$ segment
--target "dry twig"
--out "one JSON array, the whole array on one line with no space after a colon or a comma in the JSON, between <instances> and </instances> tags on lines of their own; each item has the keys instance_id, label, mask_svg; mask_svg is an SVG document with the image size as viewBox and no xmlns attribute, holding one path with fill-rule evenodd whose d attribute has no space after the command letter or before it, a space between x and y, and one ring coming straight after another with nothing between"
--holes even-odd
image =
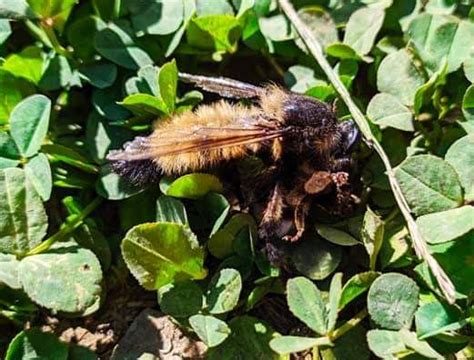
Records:
<instances>
[{"instance_id":1,"label":"dry twig","mask_svg":"<svg viewBox=\"0 0 474 360\"><path fill-rule=\"evenodd\" d=\"M409 206L403 194L387 155L381 145L374 136L365 117L352 99L351 96L338 77L327 60L320 44L314 35L299 17L289 0L279 0L280 7L286 15L292 24L310 52L319 64L334 87L347 106L364 137L366 142L378 153L385 167L392 191L399 207L406 221L413 243L414 248L418 257L425 260L438 283L440 288L447 300L451 304L455 302L455 289L453 284L447 275L436 260L430 253L426 244L411 213Z\"/></svg>"}]
</instances>

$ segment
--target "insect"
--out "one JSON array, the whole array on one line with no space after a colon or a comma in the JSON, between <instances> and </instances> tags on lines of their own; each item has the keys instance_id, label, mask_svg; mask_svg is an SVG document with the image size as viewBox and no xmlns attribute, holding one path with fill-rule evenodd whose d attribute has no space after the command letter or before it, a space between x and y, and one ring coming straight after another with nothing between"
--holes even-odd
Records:
<instances>
[{"instance_id":1,"label":"insect","mask_svg":"<svg viewBox=\"0 0 474 360\"><path fill-rule=\"evenodd\" d=\"M282 235L285 240L296 241L303 235L307 214L315 199L325 198L334 213L343 213L352 207L350 175L352 165L351 152L359 137L359 132L352 121L339 122L332 108L326 104L311 97L293 93L273 84L260 87L226 78L214 78L180 73L181 79L222 97L234 99L248 99L252 104L247 106L224 99L208 105L201 105L194 110L171 116L168 120L160 121L151 135L147 137L138 137L124 145L124 149L111 151L107 157L116 173L126 177L138 185L155 180L162 175L179 175L187 172L204 171L224 162L243 158L254 153L266 161L266 169L257 175L266 186L255 186L264 197L266 203L260 215L259 235L267 240L280 236L277 232L286 213L290 213L293 220L294 233Z\"/></svg>"}]
</instances>

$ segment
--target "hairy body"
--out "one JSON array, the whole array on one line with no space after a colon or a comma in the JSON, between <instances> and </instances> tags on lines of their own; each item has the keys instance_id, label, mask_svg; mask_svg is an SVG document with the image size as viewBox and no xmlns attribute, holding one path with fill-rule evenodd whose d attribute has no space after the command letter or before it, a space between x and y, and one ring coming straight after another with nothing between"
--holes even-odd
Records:
<instances>
[{"instance_id":1,"label":"hairy body","mask_svg":"<svg viewBox=\"0 0 474 360\"><path fill-rule=\"evenodd\" d=\"M270 160L268 203L261 217L260 236L269 239L275 236L276 225L281 219L285 207L293 209L296 234L284 238L294 241L299 239L303 233L306 214L315 198L334 190L337 211L350 206L347 196L349 183L350 157L349 151L359 134L351 123L339 123L333 111L328 105L313 98L289 92L277 86L256 87L229 79L213 78L182 74L182 78L195 84L208 91L216 92L224 96L253 99L254 103L249 106L234 104L224 100L208 105L203 105L158 123L153 133L147 137L139 137L124 146L124 151L112 151L108 157L115 171L140 184L156 179L160 174L175 175L191 172L207 170L223 162L239 159L251 154L270 153Z\"/></svg>"}]
</instances>

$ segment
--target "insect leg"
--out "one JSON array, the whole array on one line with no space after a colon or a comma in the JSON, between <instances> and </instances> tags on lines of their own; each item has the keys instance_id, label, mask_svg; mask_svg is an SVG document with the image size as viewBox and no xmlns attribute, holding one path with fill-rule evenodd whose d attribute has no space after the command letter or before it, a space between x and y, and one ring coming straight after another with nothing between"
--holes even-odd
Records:
<instances>
[{"instance_id":1,"label":"insect leg","mask_svg":"<svg viewBox=\"0 0 474 360\"><path fill-rule=\"evenodd\" d=\"M311 206L311 200L309 196L305 196L301 201L295 208L294 213L294 221L296 229L296 234L292 236L288 235L283 238L283 240L294 242L298 241L302 236L305 230L305 226L306 218Z\"/></svg>"},{"instance_id":2,"label":"insect leg","mask_svg":"<svg viewBox=\"0 0 474 360\"><path fill-rule=\"evenodd\" d=\"M283 195L280 183L277 183L274 188L272 192L269 200L266 207L261 221L259 225L259 236L266 241L270 240L274 237L277 226L282 217L283 209L284 208Z\"/></svg>"}]
</instances>

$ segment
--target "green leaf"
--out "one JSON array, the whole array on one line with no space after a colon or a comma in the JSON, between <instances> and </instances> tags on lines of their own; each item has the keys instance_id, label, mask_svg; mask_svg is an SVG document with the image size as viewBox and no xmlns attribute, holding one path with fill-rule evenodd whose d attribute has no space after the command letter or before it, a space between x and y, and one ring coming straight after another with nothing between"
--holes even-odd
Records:
<instances>
[{"instance_id":1,"label":"green leaf","mask_svg":"<svg viewBox=\"0 0 474 360\"><path fill-rule=\"evenodd\" d=\"M474 263L472 255L474 252L474 234L472 231L459 238L454 241L433 245L430 249L436 259L452 281L456 290L458 298L463 298L474 292L474 285L471 279L474 277ZM425 281L432 289L436 290L436 282L424 261L414 269L422 276Z\"/></svg>"},{"instance_id":2,"label":"green leaf","mask_svg":"<svg viewBox=\"0 0 474 360\"><path fill-rule=\"evenodd\" d=\"M98 115L96 111L92 111L87 119L85 145L92 159L99 164L104 162L105 157L110 150L120 148L123 144L125 142L133 138L131 131L121 127L109 125L108 120Z\"/></svg>"},{"instance_id":3,"label":"green leaf","mask_svg":"<svg viewBox=\"0 0 474 360\"><path fill-rule=\"evenodd\" d=\"M199 337L207 346L211 348L217 346L223 342L229 335L232 332L225 322L213 316L207 315L202 315L198 314L190 317L189 320L190 325Z\"/></svg>"},{"instance_id":4,"label":"green leaf","mask_svg":"<svg viewBox=\"0 0 474 360\"><path fill-rule=\"evenodd\" d=\"M210 253L216 258L223 259L235 252L235 244L237 236L241 233L250 231L253 236L256 236L257 230L255 221L249 214L235 214L222 229L219 230L212 234L208 242L208 248Z\"/></svg>"},{"instance_id":5,"label":"green leaf","mask_svg":"<svg viewBox=\"0 0 474 360\"><path fill-rule=\"evenodd\" d=\"M310 89L318 85L326 84L324 81L317 79L315 73L314 69L305 66L297 65L289 67L284 76L285 82L290 89L294 92L300 93L304 93Z\"/></svg>"},{"instance_id":6,"label":"green leaf","mask_svg":"<svg viewBox=\"0 0 474 360\"><path fill-rule=\"evenodd\" d=\"M72 9L76 3L76 0L27 0L28 3L32 11L42 18L46 19L50 18L53 22L53 26L61 32L67 20Z\"/></svg>"},{"instance_id":7,"label":"green leaf","mask_svg":"<svg viewBox=\"0 0 474 360\"><path fill-rule=\"evenodd\" d=\"M305 323L310 328L320 335L324 335L330 330L327 328L328 320L326 309L326 305L322 299L322 295L318 288L308 279L303 277L297 277L287 281L287 300L290 311L299 319Z\"/></svg>"},{"instance_id":8,"label":"green leaf","mask_svg":"<svg viewBox=\"0 0 474 360\"><path fill-rule=\"evenodd\" d=\"M379 256L380 264L383 269L392 266L396 266L398 261L403 261L403 256L407 254L412 245L409 242L409 232L403 219L399 216L395 222L390 222L384 233L384 238L381 250Z\"/></svg>"},{"instance_id":9,"label":"green leaf","mask_svg":"<svg viewBox=\"0 0 474 360\"><path fill-rule=\"evenodd\" d=\"M203 293L200 287L193 281L185 281L180 283L170 284L164 286L158 290L158 301L161 311L168 315L178 318L184 318L196 314L200 311L203 304Z\"/></svg>"},{"instance_id":10,"label":"green leaf","mask_svg":"<svg viewBox=\"0 0 474 360\"><path fill-rule=\"evenodd\" d=\"M11 134L21 154L26 157L30 157L36 154L39 150L48 130L49 120L51 108L51 101L45 95L33 95L20 102L13 110L10 117Z\"/></svg>"},{"instance_id":11,"label":"green leaf","mask_svg":"<svg viewBox=\"0 0 474 360\"><path fill-rule=\"evenodd\" d=\"M37 192L44 201L49 200L51 194L52 188L52 179L51 168L48 159L44 154L40 153L29 160L24 169L26 176L35 188Z\"/></svg>"},{"instance_id":12,"label":"green leaf","mask_svg":"<svg viewBox=\"0 0 474 360\"><path fill-rule=\"evenodd\" d=\"M63 162L67 164L77 168L85 172L93 174L97 174L98 168L94 165L90 163L88 159L72 148L67 147L59 144L46 144L41 147L43 152L48 154L52 162Z\"/></svg>"},{"instance_id":13,"label":"green leaf","mask_svg":"<svg viewBox=\"0 0 474 360\"><path fill-rule=\"evenodd\" d=\"M377 124L383 129L387 127L393 127L393 128L405 131L414 131L413 120L413 115L409 108L403 105L395 96L385 93L381 93L374 96L369 103L367 110L367 115L373 123Z\"/></svg>"},{"instance_id":14,"label":"green leaf","mask_svg":"<svg viewBox=\"0 0 474 360\"><path fill-rule=\"evenodd\" d=\"M209 312L212 314L220 314L228 312L234 309L238 302L241 290L242 290L242 282L240 274L237 270L229 268L219 271L212 279L206 296Z\"/></svg>"},{"instance_id":15,"label":"green leaf","mask_svg":"<svg viewBox=\"0 0 474 360\"><path fill-rule=\"evenodd\" d=\"M198 16L210 15L223 14L228 14L233 15L233 9L228 0L197 0L196 12Z\"/></svg>"},{"instance_id":16,"label":"green leaf","mask_svg":"<svg viewBox=\"0 0 474 360\"><path fill-rule=\"evenodd\" d=\"M20 154L15 143L11 137L5 132L0 131L0 169L11 167L15 167L19 164L20 160Z\"/></svg>"},{"instance_id":17,"label":"green leaf","mask_svg":"<svg viewBox=\"0 0 474 360\"><path fill-rule=\"evenodd\" d=\"M0 253L0 285L4 284L13 289L21 289L21 285L18 278L18 270L19 262L15 255L7 254Z\"/></svg>"},{"instance_id":18,"label":"green leaf","mask_svg":"<svg viewBox=\"0 0 474 360\"><path fill-rule=\"evenodd\" d=\"M184 19L184 4L182 0L169 1L163 0L154 0L135 4L131 4L132 8L132 23L135 31L153 35L165 35L170 34L178 30Z\"/></svg>"},{"instance_id":19,"label":"green leaf","mask_svg":"<svg viewBox=\"0 0 474 360\"><path fill-rule=\"evenodd\" d=\"M446 81L447 69L447 61L443 61L440 66L438 70L432 74L428 81L419 88L418 89L415 95L414 109L415 115L419 116L423 106L428 105L435 100L435 92L440 86L445 85Z\"/></svg>"},{"instance_id":20,"label":"green leaf","mask_svg":"<svg viewBox=\"0 0 474 360\"><path fill-rule=\"evenodd\" d=\"M100 169L99 178L98 178L95 186L97 193L107 199L112 200L121 200L126 199L134 195L144 191L144 189L133 185L125 179L115 173L109 168L105 167Z\"/></svg>"},{"instance_id":21,"label":"green leaf","mask_svg":"<svg viewBox=\"0 0 474 360\"><path fill-rule=\"evenodd\" d=\"M192 174L184 175L173 181L165 190L161 186L161 181L160 184L160 188L165 195L181 198L196 199L205 195L209 192L223 192L223 186L219 179L214 175L198 173L194 173Z\"/></svg>"},{"instance_id":22,"label":"green leaf","mask_svg":"<svg viewBox=\"0 0 474 360\"><path fill-rule=\"evenodd\" d=\"M474 57L472 53L471 56L464 61L463 66L464 73L467 79L472 83L474 83Z\"/></svg>"},{"instance_id":23,"label":"green leaf","mask_svg":"<svg viewBox=\"0 0 474 360\"><path fill-rule=\"evenodd\" d=\"M390 94L397 98L402 104L410 106L414 104L416 91L426 82L423 77L415 65L406 49L402 49L386 56L382 61L377 72L377 87L380 92Z\"/></svg>"},{"instance_id":24,"label":"green leaf","mask_svg":"<svg viewBox=\"0 0 474 360\"><path fill-rule=\"evenodd\" d=\"M271 327L264 322L256 318L248 316L236 316L228 323L231 330L231 334L220 346L210 349L207 354L208 360L232 360L237 359L256 360L263 359L267 360L288 359L285 357L283 358L274 353L270 348L268 344L277 335Z\"/></svg>"},{"instance_id":25,"label":"green leaf","mask_svg":"<svg viewBox=\"0 0 474 360\"><path fill-rule=\"evenodd\" d=\"M186 31L188 43L192 46L200 49L209 50L213 50L234 53L237 47L237 41L241 30L239 21L234 16L228 15L208 15L192 19Z\"/></svg>"},{"instance_id":26,"label":"green leaf","mask_svg":"<svg viewBox=\"0 0 474 360\"><path fill-rule=\"evenodd\" d=\"M178 71L175 60L165 64L160 68L158 75L158 81L161 98L166 106L167 110L167 113L172 113L175 108L175 104L177 88L178 76Z\"/></svg>"},{"instance_id":27,"label":"green leaf","mask_svg":"<svg viewBox=\"0 0 474 360\"><path fill-rule=\"evenodd\" d=\"M259 28L263 35L272 41L276 41L277 42L290 40L295 38L295 33L294 33L290 24L285 16L281 14L266 18L263 17L258 19Z\"/></svg>"},{"instance_id":28,"label":"green leaf","mask_svg":"<svg viewBox=\"0 0 474 360\"><path fill-rule=\"evenodd\" d=\"M452 166L448 163L437 157L430 155L419 155L408 158L396 168L396 177L405 196L413 212L417 215L422 215L451 209L457 207L462 204L463 198L458 176Z\"/></svg>"},{"instance_id":29,"label":"green leaf","mask_svg":"<svg viewBox=\"0 0 474 360\"><path fill-rule=\"evenodd\" d=\"M338 41L338 34L337 30L336 25L330 15L321 8L316 6L307 6L309 7L304 7L298 10L298 14L303 22L304 22L318 39L324 47L330 44ZM307 51L306 46L302 42L302 40L298 38L295 43L304 51Z\"/></svg>"},{"instance_id":30,"label":"green leaf","mask_svg":"<svg viewBox=\"0 0 474 360\"><path fill-rule=\"evenodd\" d=\"M369 313L372 319L375 323L383 328L397 330L410 327L418 302L419 288L413 280L404 275L396 273L386 273L374 280L369 290L367 304Z\"/></svg>"},{"instance_id":31,"label":"green leaf","mask_svg":"<svg viewBox=\"0 0 474 360\"><path fill-rule=\"evenodd\" d=\"M121 246L124 259L131 272L143 287L148 290L157 289L169 283L191 279L204 279L207 275L207 270L203 267L204 257L204 251L199 245L195 236L188 228L180 224L170 223L149 223L135 226L126 234Z\"/></svg>"},{"instance_id":32,"label":"green leaf","mask_svg":"<svg viewBox=\"0 0 474 360\"><path fill-rule=\"evenodd\" d=\"M313 280L322 280L329 276L338 266L341 260L341 248L325 241L315 241L315 239L306 238L299 242L292 249L291 257L296 268L300 272L304 275Z\"/></svg>"},{"instance_id":33,"label":"green leaf","mask_svg":"<svg viewBox=\"0 0 474 360\"><path fill-rule=\"evenodd\" d=\"M184 20L181 26L172 36L169 41L165 50L165 57L169 57L176 49L179 45L191 19L194 16L196 8L196 2L193 0L183 0L184 6L184 17L183 15Z\"/></svg>"},{"instance_id":34,"label":"green leaf","mask_svg":"<svg viewBox=\"0 0 474 360\"><path fill-rule=\"evenodd\" d=\"M106 63L100 64L93 64L84 66L79 69L80 74L81 78L85 80L94 86L101 89L106 88L110 86L115 82L117 75L117 68L114 64Z\"/></svg>"},{"instance_id":35,"label":"green leaf","mask_svg":"<svg viewBox=\"0 0 474 360\"><path fill-rule=\"evenodd\" d=\"M75 80L74 76L77 75L73 71L66 57L59 55L57 55L49 61L41 79L39 83L39 87L44 90L48 91L57 90L61 88L65 88L72 85Z\"/></svg>"},{"instance_id":36,"label":"green leaf","mask_svg":"<svg viewBox=\"0 0 474 360\"><path fill-rule=\"evenodd\" d=\"M186 210L182 202L169 196L162 195L157 199L156 206L156 222L169 222L181 224L185 225L188 224Z\"/></svg>"},{"instance_id":37,"label":"green leaf","mask_svg":"<svg viewBox=\"0 0 474 360\"><path fill-rule=\"evenodd\" d=\"M66 344L60 341L54 334L41 332L41 330L37 328L32 328L32 329L21 331L11 342L7 350L5 360L36 359L43 359L68 360L68 348Z\"/></svg>"},{"instance_id":38,"label":"green leaf","mask_svg":"<svg viewBox=\"0 0 474 360\"><path fill-rule=\"evenodd\" d=\"M374 271L369 271L354 275L343 285L341 297L339 303L339 308L342 309L349 303L369 289L374 280L381 274Z\"/></svg>"},{"instance_id":39,"label":"green leaf","mask_svg":"<svg viewBox=\"0 0 474 360\"><path fill-rule=\"evenodd\" d=\"M156 214L157 206L156 202L157 200L157 193L156 188L153 187L126 199L118 204L120 204L119 212L120 222L122 230L127 231L133 227L133 226L148 222L154 222Z\"/></svg>"},{"instance_id":40,"label":"green leaf","mask_svg":"<svg viewBox=\"0 0 474 360\"><path fill-rule=\"evenodd\" d=\"M97 113L105 118L109 120L120 122L124 122L130 118L130 112L122 106L116 103L123 99L123 95L122 90L119 86L111 86L104 89L99 89L95 90L92 94L92 104Z\"/></svg>"},{"instance_id":41,"label":"green leaf","mask_svg":"<svg viewBox=\"0 0 474 360\"><path fill-rule=\"evenodd\" d=\"M113 19L115 15L116 8L120 8L121 4L120 0L93 0L92 3L94 9L98 16L106 21L114 20Z\"/></svg>"},{"instance_id":42,"label":"green leaf","mask_svg":"<svg viewBox=\"0 0 474 360\"><path fill-rule=\"evenodd\" d=\"M376 355L382 358L395 359L393 355L406 350L406 348L403 342L399 333L394 331L386 330L369 330L367 334L367 338L370 350Z\"/></svg>"},{"instance_id":43,"label":"green leaf","mask_svg":"<svg viewBox=\"0 0 474 360\"><path fill-rule=\"evenodd\" d=\"M32 185L25 177L24 171L18 168L9 168L0 171L0 251L5 253L18 254L23 254L30 250L40 243L46 232L48 225L48 220L41 199Z\"/></svg>"},{"instance_id":44,"label":"green leaf","mask_svg":"<svg viewBox=\"0 0 474 360\"><path fill-rule=\"evenodd\" d=\"M202 222L205 223L205 227L211 229L210 235L211 237L208 243L208 248L211 241L212 237L221 227L226 219L231 207L225 196L212 192L194 202L194 204L198 212ZM237 217L239 214L236 214Z\"/></svg>"},{"instance_id":45,"label":"green leaf","mask_svg":"<svg viewBox=\"0 0 474 360\"><path fill-rule=\"evenodd\" d=\"M123 106L132 112L136 115L140 116L147 115L162 115L163 113L167 113L167 106L162 99L146 94L133 94L128 96L121 102L118 103Z\"/></svg>"},{"instance_id":46,"label":"green leaf","mask_svg":"<svg viewBox=\"0 0 474 360\"><path fill-rule=\"evenodd\" d=\"M446 242L454 240L471 231L474 230L474 206L465 205L459 208L449 210L420 216L416 221L423 237L428 243L433 244Z\"/></svg>"},{"instance_id":47,"label":"green leaf","mask_svg":"<svg viewBox=\"0 0 474 360\"><path fill-rule=\"evenodd\" d=\"M113 24L109 24L106 28L98 32L95 38L95 48L104 57L120 66L128 69L135 70L147 65L151 65L153 62L149 55L145 51L138 47L130 35L117 25Z\"/></svg>"},{"instance_id":48,"label":"green leaf","mask_svg":"<svg viewBox=\"0 0 474 360\"><path fill-rule=\"evenodd\" d=\"M98 258L101 264L104 271L109 269L111 262L111 250L107 239L92 221L90 221L75 229L72 235L73 239L77 242L79 246L83 247L92 251ZM81 213L77 213L78 216Z\"/></svg>"},{"instance_id":49,"label":"green leaf","mask_svg":"<svg viewBox=\"0 0 474 360\"><path fill-rule=\"evenodd\" d=\"M463 327L467 322L463 317L461 312L457 307L443 303L435 299L435 300L424 304L415 312L415 323L418 337L422 340L444 332L457 330Z\"/></svg>"},{"instance_id":50,"label":"green leaf","mask_svg":"<svg viewBox=\"0 0 474 360\"><path fill-rule=\"evenodd\" d=\"M0 19L0 45L2 45L8 38L11 34L11 27L9 21L6 19Z\"/></svg>"},{"instance_id":51,"label":"green leaf","mask_svg":"<svg viewBox=\"0 0 474 360\"><path fill-rule=\"evenodd\" d=\"M459 176L459 180L464 190L464 198L466 202L470 202L474 201L474 133L463 137L452 144L446 154L445 159L455 170Z\"/></svg>"},{"instance_id":52,"label":"green leaf","mask_svg":"<svg viewBox=\"0 0 474 360\"><path fill-rule=\"evenodd\" d=\"M6 124L11 112L18 103L24 98L34 93L35 90L32 84L23 79L16 77L6 70L0 68L0 124Z\"/></svg>"},{"instance_id":53,"label":"green leaf","mask_svg":"<svg viewBox=\"0 0 474 360\"><path fill-rule=\"evenodd\" d=\"M382 9L370 8L362 8L352 13L346 26L344 38L343 42L348 45L360 55L365 55L369 53L373 46L377 35L381 28L384 21L385 13Z\"/></svg>"},{"instance_id":54,"label":"green leaf","mask_svg":"<svg viewBox=\"0 0 474 360\"><path fill-rule=\"evenodd\" d=\"M87 62L92 62L96 53L93 40L96 36L97 32L106 28L106 23L99 18L91 15L91 16L80 17L75 21L68 25L67 30L67 38L74 51L74 55Z\"/></svg>"},{"instance_id":55,"label":"green leaf","mask_svg":"<svg viewBox=\"0 0 474 360\"><path fill-rule=\"evenodd\" d=\"M370 264L370 269L374 270L376 266L377 258L381 248L383 242L385 225L382 219L376 214L368 207L365 213L361 230L361 237L367 252L369 254Z\"/></svg>"},{"instance_id":56,"label":"green leaf","mask_svg":"<svg viewBox=\"0 0 474 360\"><path fill-rule=\"evenodd\" d=\"M316 229L319 235L323 238L337 245L344 246L352 246L357 245L362 243L347 233L341 230L325 225L321 224L317 224Z\"/></svg>"},{"instance_id":57,"label":"green leaf","mask_svg":"<svg viewBox=\"0 0 474 360\"><path fill-rule=\"evenodd\" d=\"M470 85L467 89L464 95L462 105L462 111L466 122L462 122L460 123L466 131L468 133L474 133L474 85Z\"/></svg>"},{"instance_id":58,"label":"green leaf","mask_svg":"<svg viewBox=\"0 0 474 360\"><path fill-rule=\"evenodd\" d=\"M448 62L448 72L452 72L458 69L462 63L470 55L467 51L474 40L474 25L471 21L460 20L454 16L440 15L434 15L425 13L419 15L411 22L407 32L417 51L422 60L430 71L434 72L439 69L444 57Z\"/></svg>"},{"instance_id":59,"label":"green leaf","mask_svg":"<svg viewBox=\"0 0 474 360\"><path fill-rule=\"evenodd\" d=\"M307 350L315 347L322 346L328 346L332 345L331 341L327 337L319 338L315 338L295 336L281 336L275 338L271 340L269 344L273 351L279 354L287 354L299 352Z\"/></svg>"},{"instance_id":60,"label":"green leaf","mask_svg":"<svg viewBox=\"0 0 474 360\"><path fill-rule=\"evenodd\" d=\"M333 43L328 45L327 45L325 49L327 55L337 58L342 59L346 59L350 60L361 61L362 59L356 52L356 51L349 46L349 45L341 43Z\"/></svg>"},{"instance_id":61,"label":"green leaf","mask_svg":"<svg viewBox=\"0 0 474 360\"><path fill-rule=\"evenodd\" d=\"M3 0L2 5L4 5L0 9L0 17L4 18L17 19L23 19L29 17L33 18L34 16L31 9L28 5L26 0Z\"/></svg>"},{"instance_id":62,"label":"green leaf","mask_svg":"<svg viewBox=\"0 0 474 360\"><path fill-rule=\"evenodd\" d=\"M5 60L2 66L2 68L8 71L15 76L24 78L35 84L38 84L42 76L44 68L44 56L40 48L35 46L28 46L18 53L9 55Z\"/></svg>"},{"instance_id":63,"label":"green leaf","mask_svg":"<svg viewBox=\"0 0 474 360\"><path fill-rule=\"evenodd\" d=\"M350 331L338 338L333 347L328 347L320 349L323 359L332 358L325 355L332 356L327 353L329 352L336 360L351 360L355 359L360 360L370 360L370 353L367 342L366 329L360 325L356 325Z\"/></svg>"},{"instance_id":64,"label":"green leaf","mask_svg":"<svg viewBox=\"0 0 474 360\"><path fill-rule=\"evenodd\" d=\"M338 315L339 304L341 299L342 293L342 273L336 273L333 277L331 281L329 292L328 308L327 315L327 327L328 331L332 331L335 327Z\"/></svg>"},{"instance_id":65,"label":"green leaf","mask_svg":"<svg viewBox=\"0 0 474 360\"><path fill-rule=\"evenodd\" d=\"M152 95L158 98L160 97L159 87L158 80L158 74L159 70L156 66L149 65L139 68L137 76L129 78L125 84L126 93L130 95L135 94L142 93Z\"/></svg>"},{"instance_id":66,"label":"green leaf","mask_svg":"<svg viewBox=\"0 0 474 360\"><path fill-rule=\"evenodd\" d=\"M417 335L413 332L408 331L410 330L404 329L400 329L399 333L402 340L407 347L413 349L417 353L427 358L432 359L437 359L441 360L446 358L441 355L432 348L430 346L427 342L418 340Z\"/></svg>"},{"instance_id":67,"label":"green leaf","mask_svg":"<svg viewBox=\"0 0 474 360\"><path fill-rule=\"evenodd\" d=\"M24 290L34 302L55 312L82 313L89 313L90 308L95 308L100 301L102 291L101 284L103 280L100 263L94 254L89 250L81 248L72 242L67 243L56 243L46 252L36 255L26 257L21 260L19 267L19 278Z\"/></svg>"}]
</instances>

